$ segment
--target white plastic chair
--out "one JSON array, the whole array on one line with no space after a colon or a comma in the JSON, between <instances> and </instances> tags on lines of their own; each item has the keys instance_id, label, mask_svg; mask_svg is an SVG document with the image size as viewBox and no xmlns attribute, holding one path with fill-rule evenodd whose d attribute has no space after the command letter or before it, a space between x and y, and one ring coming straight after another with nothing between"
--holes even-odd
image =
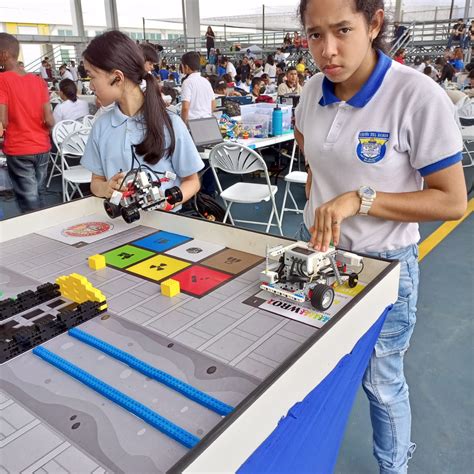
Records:
<instances>
[{"instance_id":1,"label":"white plastic chair","mask_svg":"<svg viewBox=\"0 0 474 474\"><path fill-rule=\"evenodd\" d=\"M63 202L70 201L76 192L83 198L83 194L80 188L80 184L90 183L92 178L92 173L84 167L80 165L70 166L67 164L66 157L69 156L82 157L91 129L83 127L68 135L62 142L60 148L60 155L62 180ZM71 193L68 191L71 187Z\"/></svg>"},{"instance_id":2,"label":"white plastic chair","mask_svg":"<svg viewBox=\"0 0 474 474\"><path fill-rule=\"evenodd\" d=\"M82 122L83 126L91 128L95 120L95 115L87 115L82 118Z\"/></svg>"},{"instance_id":3,"label":"white plastic chair","mask_svg":"<svg viewBox=\"0 0 474 474\"><path fill-rule=\"evenodd\" d=\"M233 225L237 222L260 225L265 225L267 233L271 226L277 226L281 235L283 235L281 223L275 201L275 195L278 189L276 185L271 185L267 167L264 160L256 151L238 143L227 143L217 144L211 151L209 157L209 162L216 180L220 195L224 202L226 211L223 222L225 223L228 217ZM264 222L239 220L233 218L230 211L233 203L248 204L253 204L263 201L271 201L272 205L272 210L268 222ZM225 189L223 189L219 179L217 171L219 169L227 173L240 175L263 171L265 175L266 184L240 182L236 183ZM272 223L274 218L276 219L276 224Z\"/></svg>"},{"instance_id":4,"label":"white plastic chair","mask_svg":"<svg viewBox=\"0 0 474 474\"><path fill-rule=\"evenodd\" d=\"M469 145L474 142L474 125L469 127L461 128L462 137L463 139L463 155L467 156L468 160L463 160L463 167L470 167L474 166L474 155L473 157L474 151L469 150Z\"/></svg>"},{"instance_id":5,"label":"white plastic chair","mask_svg":"<svg viewBox=\"0 0 474 474\"><path fill-rule=\"evenodd\" d=\"M303 213L304 209L299 208L293 195L290 188L292 183L301 184L305 185L309 174L304 171L293 171L293 165L295 160L295 156L297 144L295 139L290 160L289 172L285 177L286 184L283 198L281 215L280 219L282 223L283 221L285 211L294 212L298 214ZM289 195L294 207L292 208L285 207L288 195Z\"/></svg>"},{"instance_id":6,"label":"white plastic chair","mask_svg":"<svg viewBox=\"0 0 474 474\"><path fill-rule=\"evenodd\" d=\"M47 182L46 187L49 188L52 178L56 176L61 176L60 153L60 148L61 144L67 135L71 134L71 133L84 127L84 126L81 122L74 120L64 120L55 124L52 131L52 138L55 145L57 149L57 153L50 153L50 158L52 162L52 168Z\"/></svg>"}]
</instances>

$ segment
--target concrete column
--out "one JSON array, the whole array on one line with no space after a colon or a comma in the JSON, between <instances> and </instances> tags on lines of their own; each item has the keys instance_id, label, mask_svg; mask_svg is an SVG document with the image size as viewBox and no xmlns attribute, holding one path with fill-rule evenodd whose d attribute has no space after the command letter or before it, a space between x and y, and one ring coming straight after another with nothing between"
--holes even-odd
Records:
<instances>
[{"instance_id":1,"label":"concrete column","mask_svg":"<svg viewBox=\"0 0 474 474\"><path fill-rule=\"evenodd\" d=\"M185 0L185 21L186 27L187 47L194 49L196 45L199 45L199 40L201 36L200 25L200 19L199 0Z\"/></svg>"},{"instance_id":2,"label":"concrete column","mask_svg":"<svg viewBox=\"0 0 474 474\"><path fill-rule=\"evenodd\" d=\"M74 36L78 36L85 37L85 33L84 26L82 10L81 0L70 0L70 5L72 24L73 32Z\"/></svg>"},{"instance_id":3,"label":"concrete column","mask_svg":"<svg viewBox=\"0 0 474 474\"><path fill-rule=\"evenodd\" d=\"M466 19L470 18L470 6L471 2L470 0L466 0L465 2L465 6L463 18Z\"/></svg>"},{"instance_id":4,"label":"concrete column","mask_svg":"<svg viewBox=\"0 0 474 474\"><path fill-rule=\"evenodd\" d=\"M394 21L402 21L402 15L401 11L402 7L402 0L396 0L395 13L394 17Z\"/></svg>"},{"instance_id":5,"label":"concrete column","mask_svg":"<svg viewBox=\"0 0 474 474\"><path fill-rule=\"evenodd\" d=\"M106 25L107 29L119 29L118 15L117 8L117 4L116 0L104 0L104 4L106 17Z\"/></svg>"}]
</instances>

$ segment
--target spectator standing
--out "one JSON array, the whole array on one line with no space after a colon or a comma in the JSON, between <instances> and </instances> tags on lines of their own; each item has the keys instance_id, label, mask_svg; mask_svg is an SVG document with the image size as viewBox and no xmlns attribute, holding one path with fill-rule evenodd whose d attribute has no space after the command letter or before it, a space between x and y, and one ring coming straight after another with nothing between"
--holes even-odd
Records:
<instances>
[{"instance_id":1,"label":"spectator standing","mask_svg":"<svg viewBox=\"0 0 474 474\"><path fill-rule=\"evenodd\" d=\"M300 50L301 46L301 37L297 31L295 31L294 34L293 41L293 45L297 52Z\"/></svg>"},{"instance_id":2,"label":"spectator standing","mask_svg":"<svg viewBox=\"0 0 474 474\"><path fill-rule=\"evenodd\" d=\"M84 66L84 62L81 60L78 67L78 73L80 78L83 79L87 78L87 74L86 70Z\"/></svg>"},{"instance_id":3,"label":"spectator standing","mask_svg":"<svg viewBox=\"0 0 474 474\"><path fill-rule=\"evenodd\" d=\"M48 62L45 60L44 59L41 63L40 70L40 76L46 81L50 80L49 79L48 72L47 73Z\"/></svg>"},{"instance_id":4,"label":"spectator standing","mask_svg":"<svg viewBox=\"0 0 474 474\"><path fill-rule=\"evenodd\" d=\"M466 42L464 47L467 48L471 47L474 43L474 20L471 20L470 27L469 25L468 33L466 37Z\"/></svg>"},{"instance_id":5,"label":"spectator standing","mask_svg":"<svg viewBox=\"0 0 474 474\"><path fill-rule=\"evenodd\" d=\"M264 73L267 74L270 83L271 83L275 82L276 76L276 65L274 59L272 55L268 55L267 58L264 69Z\"/></svg>"},{"instance_id":6,"label":"spectator standing","mask_svg":"<svg viewBox=\"0 0 474 474\"><path fill-rule=\"evenodd\" d=\"M394 45L402 42L399 40L404 37L407 29L408 28L403 25L399 25L401 24L399 22L395 22L393 26L394 27L393 34L393 38L392 45Z\"/></svg>"},{"instance_id":7,"label":"spectator standing","mask_svg":"<svg viewBox=\"0 0 474 474\"><path fill-rule=\"evenodd\" d=\"M49 80L53 80L53 73L51 64L49 61L49 57L45 56L47 57L44 57L44 61L46 62L46 69L48 77Z\"/></svg>"},{"instance_id":8,"label":"spectator standing","mask_svg":"<svg viewBox=\"0 0 474 474\"><path fill-rule=\"evenodd\" d=\"M456 22L453 26L448 43L448 48L452 47L454 42L459 42L459 44L462 48L464 45L464 39L466 35L466 25L461 17Z\"/></svg>"},{"instance_id":9,"label":"spectator standing","mask_svg":"<svg viewBox=\"0 0 474 474\"><path fill-rule=\"evenodd\" d=\"M70 63L69 70L72 76L74 82L77 83L78 79L79 79L78 70L77 68L74 60L71 60Z\"/></svg>"},{"instance_id":10,"label":"spectator standing","mask_svg":"<svg viewBox=\"0 0 474 474\"><path fill-rule=\"evenodd\" d=\"M3 150L7 159L7 168L18 204L22 212L39 209L43 205L41 193L46 180L50 147L49 129L54 126L54 119L52 114L47 86L43 79L33 74L26 73L18 68L19 42L14 36L6 33L0 33L0 65L5 71L0 76L0 130L4 131L4 146Z\"/></svg>"},{"instance_id":11,"label":"spectator standing","mask_svg":"<svg viewBox=\"0 0 474 474\"><path fill-rule=\"evenodd\" d=\"M213 31L211 26L208 26L206 33L206 41L207 57L209 60L210 50L214 48L215 48L215 35Z\"/></svg>"},{"instance_id":12,"label":"spectator standing","mask_svg":"<svg viewBox=\"0 0 474 474\"><path fill-rule=\"evenodd\" d=\"M298 72L294 66L288 68L286 75L286 82L284 82L278 86L278 94L279 96L288 94L292 93L293 94L301 94L302 88L298 80Z\"/></svg>"},{"instance_id":13,"label":"spectator standing","mask_svg":"<svg viewBox=\"0 0 474 474\"><path fill-rule=\"evenodd\" d=\"M292 41L289 32L287 32L284 38L283 43L283 48L285 51L289 50L292 45Z\"/></svg>"},{"instance_id":14,"label":"spectator standing","mask_svg":"<svg viewBox=\"0 0 474 474\"><path fill-rule=\"evenodd\" d=\"M394 56L394 61L398 62L401 64L405 64L405 49L402 48L398 50L397 51Z\"/></svg>"},{"instance_id":15,"label":"spectator standing","mask_svg":"<svg viewBox=\"0 0 474 474\"><path fill-rule=\"evenodd\" d=\"M211 48L208 59L208 67L209 65L210 74L216 74L217 70L217 57L216 50L213 48Z\"/></svg>"},{"instance_id":16,"label":"spectator standing","mask_svg":"<svg viewBox=\"0 0 474 474\"><path fill-rule=\"evenodd\" d=\"M246 57L245 55L242 61L242 65L240 67L240 74L242 82L246 82L247 77L249 77L251 73L251 69L247 55Z\"/></svg>"},{"instance_id":17,"label":"spectator standing","mask_svg":"<svg viewBox=\"0 0 474 474\"><path fill-rule=\"evenodd\" d=\"M77 89L77 93L80 94L82 91L82 82L80 79L79 72L78 74L78 69L74 60L71 60L70 63L69 69L70 71Z\"/></svg>"},{"instance_id":18,"label":"spectator standing","mask_svg":"<svg viewBox=\"0 0 474 474\"><path fill-rule=\"evenodd\" d=\"M186 124L189 119L203 118L211 116L215 106L214 94L209 81L202 77L200 73L200 54L196 52L187 52L182 57L181 62L183 71L187 76L182 85L181 97L182 101L182 107L181 118Z\"/></svg>"},{"instance_id":19,"label":"spectator standing","mask_svg":"<svg viewBox=\"0 0 474 474\"><path fill-rule=\"evenodd\" d=\"M77 87L75 83L69 79L63 79L59 84L59 94L63 102L56 106L53 112L54 120L57 123L63 120L78 120L89 114L89 110L88 103L85 101L77 98Z\"/></svg>"}]
</instances>

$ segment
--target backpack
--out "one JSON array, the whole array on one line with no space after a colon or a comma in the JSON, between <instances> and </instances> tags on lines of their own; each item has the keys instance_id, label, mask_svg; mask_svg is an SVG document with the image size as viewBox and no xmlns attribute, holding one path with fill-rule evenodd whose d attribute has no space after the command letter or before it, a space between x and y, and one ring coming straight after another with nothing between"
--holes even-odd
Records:
<instances>
[{"instance_id":1,"label":"backpack","mask_svg":"<svg viewBox=\"0 0 474 474\"><path fill-rule=\"evenodd\" d=\"M223 101L224 113L231 117L240 116L241 114L240 104L235 101L234 101L229 98L224 98Z\"/></svg>"},{"instance_id":2,"label":"backpack","mask_svg":"<svg viewBox=\"0 0 474 474\"><path fill-rule=\"evenodd\" d=\"M213 197L199 191L192 199L183 205L182 209L179 213L190 216L199 217L212 221L223 222L225 210Z\"/></svg>"}]
</instances>

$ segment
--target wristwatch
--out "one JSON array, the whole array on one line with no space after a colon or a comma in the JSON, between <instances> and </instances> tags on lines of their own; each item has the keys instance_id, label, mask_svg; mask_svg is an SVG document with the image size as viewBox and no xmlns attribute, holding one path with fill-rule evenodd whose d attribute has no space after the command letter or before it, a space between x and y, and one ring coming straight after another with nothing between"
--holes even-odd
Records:
<instances>
[{"instance_id":1,"label":"wristwatch","mask_svg":"<svg viewBox=\"0 0 474 474\"><path fill-rule=\"evenodd\" d=\"M358 195L361 200L361 202L358 214L360 215L367 216L370 209L376 197L376 192L371 186L365 185L360 187L358 191Z\"/></svg>"}]
</instances>

